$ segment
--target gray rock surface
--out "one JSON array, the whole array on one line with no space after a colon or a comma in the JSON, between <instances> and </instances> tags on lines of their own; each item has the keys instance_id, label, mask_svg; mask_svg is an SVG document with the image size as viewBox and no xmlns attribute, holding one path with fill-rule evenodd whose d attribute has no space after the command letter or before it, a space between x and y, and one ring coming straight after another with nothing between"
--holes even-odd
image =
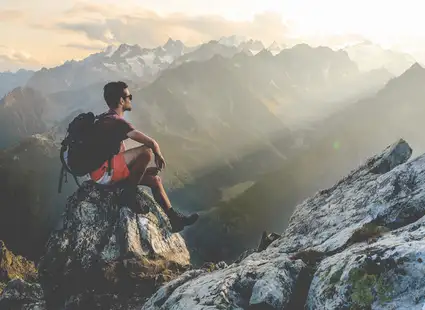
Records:
<instances>
[{"instance_id":1,"label":"gray rock surface","mask_svg":"<svg viewBox=\"0 0 425 310\"><path fill-rule=\"evenodd\" d=\"M46 252L38 265L40 279L49 302L56 302L61 305L66 301L79 307L103 307L96 300L95 295L107 295L112 298L114 294L119 296L119 300L127 300L134 296L145 297L153 294L158 286L190 268L190 257L183 238L178 234L172 234L170 223L164 212L146 192L139 190L138 200L150 209L147 214L135 214L126 207L120 207L119 202L120 188L106 189L95 185L91 182L86 182L68 200L63 221L63 229L53 232L46 246Z\"/></svg>"},{"instance_id":2,"label":"gray rock surface","mask_svg":"<svg viewBox=\"0 0 425 310\"><path fill-rule=\"evenodd\" d=\"M15 310L46 310L46 304L44 300L44 296L43 291L40 285L36 283L29 283L19 278L9 281L0 296L0 309Z\"/></svg>"},{"instance_id":3,"label":"gray rock surface","mask_svg":"<svg viewBox=\"0 0 425 310\"><path fill-rule=\"evenodd\" d=\"M320 264L315 274L311 285L307 303L307 309L374 309L421 310L425 305L425 216L416 222L405 227L378 236L369 241L356 244L344 251L324 259Z\"/></svg>"},{"instance_id":4,"label":"gray rock surface","mask_svg":"<svg viewBox=\"0 0 425 310\"><path fill-rule=\"evenodd\" d=\"M279 248L281 252L288 253L308 249L323 252L331 252L340 249L348 243L356 230L370 223L374 223L380 226L395 228L411 223L421 217L425 211L425 155L405 164L413 152L405 141L401 140L384 149L383 153L371 158L331 188L319 192L296 207L287 229L281 238L270 246Z\"/></svg>"},{"instance_id":5,"label":"gray rock surface","mask_svg":"<svg viewBox=\"0 0 425 310\"><path fill-rule=\"evenodd\" d=\"M161 288L144 306L142 310L155 309L167 310L184 309L246 309L251 306L260 309L286 309L295 293L296 283L301 273L305 270L306 266L301 260L291 260L287 255L283 255L275 250L252 254L239 264L234 264L220 270L209 272L202 270L190 270L177 279L170 282Z\"/></svg>"}]
</instances>

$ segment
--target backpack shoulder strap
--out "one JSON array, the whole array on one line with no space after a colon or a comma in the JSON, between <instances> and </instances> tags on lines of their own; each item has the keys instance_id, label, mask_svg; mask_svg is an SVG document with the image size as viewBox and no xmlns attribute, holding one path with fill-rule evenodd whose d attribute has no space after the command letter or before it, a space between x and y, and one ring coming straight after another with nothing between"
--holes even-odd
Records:
<instances>
[{"instance_id":1,"label":"backpack shoulder strap","mask_svg":"<svg viewBox=\"0 0 425 310\"><path fill-rule=\"evenodd\" d=\"M67 147L66 144L63 143L63 144L60 150L60 159L62 164L60 172L58 188L58 193L61 193L63 181L64 176L65 178L65 183L67 183L67 173L70 173L73 177L78 187L81 187L81 185L78 180L77 178L70 169L65 161L64 156L64 151L65 153Z\"/></svg>"}]
</instances>

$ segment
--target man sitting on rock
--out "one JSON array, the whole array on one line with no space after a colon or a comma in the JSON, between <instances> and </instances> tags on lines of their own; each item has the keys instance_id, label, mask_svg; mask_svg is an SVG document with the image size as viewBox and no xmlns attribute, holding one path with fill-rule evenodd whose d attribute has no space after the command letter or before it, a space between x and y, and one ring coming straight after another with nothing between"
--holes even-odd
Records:
<instances>
[{"instance_id":1,"label":"man sitting on rock","mask_svg":"<svg viewBox=\"0 0 425 310\"><path fill-rule=\"evenodd\" d=\"M137 198L137 186L142 185L150 187L154 198L163 209L168 216L174 232L181 231L186 226L194 224L198 218L198 214L193 214L189 216L185 216L172 208L171 204L158 174L166 165L164 158L156 141L133 127L130 123L123 118L124 112L132 110L132 97L126 83L120 81L118 82L110 82L104 86L104 98L110 110L102 115L107 116L101 123L101 127L100 131L109 139L113 139L117 142L121 143L120 153L114 156L111 161L111 172L109 176L108 171L108 160L98 169L89 174L91 179L100 184L112 184L120 181L126 185L123 194L123 201L136 213L143 213L142 207L138 205ZM123 141L129 138L144 145L126 150ZM156 162L156 167L147 167L152 159Z\"/></svg>"}]
</instances>

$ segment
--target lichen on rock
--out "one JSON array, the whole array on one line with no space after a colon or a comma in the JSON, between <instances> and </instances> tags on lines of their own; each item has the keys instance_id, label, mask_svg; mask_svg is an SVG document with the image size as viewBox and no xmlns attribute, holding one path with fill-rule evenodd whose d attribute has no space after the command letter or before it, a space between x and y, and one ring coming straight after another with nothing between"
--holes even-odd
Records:
<instances>
[{"instance_id":1,"label":"lichen on rock","mask_svg":"<svg viewBox=\"0 0 425 310\"><path fill-rule=\"evenodd\" d=\"M16 255L9 251L3 241L0 240L0 283L3 283L3 285L0 284L0 290L6 286L7 282L17 278L22 279L26 281L36 281L38 276L37 270L34 263L19 255Z\"/></svg>"},{"instance_id":2,"label":"lichen on rock","mask_svg":"<svg viewBox=\"0 0 425 310\"><path fill-rule=\"evenodd\" d=\"M374 243L370 244L363 242L354 245L340 253L331 256L323 260L320 264L312 282L307 303L308 309L338 309L346 307L381 309L421 309L425 301L425 240L425 216L418 221L407 226L383 235Z\"/></svg>"}]
</instances>

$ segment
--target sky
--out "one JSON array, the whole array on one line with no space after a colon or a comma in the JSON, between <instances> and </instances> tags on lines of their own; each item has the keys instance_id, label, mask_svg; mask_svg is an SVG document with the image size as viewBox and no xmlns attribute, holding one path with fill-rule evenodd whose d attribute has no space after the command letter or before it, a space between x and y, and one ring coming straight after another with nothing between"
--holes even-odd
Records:
<instances>
[{"instance_id":1,"label":"sky","mask_svg":"<svg viewBox=\"0 0 425 310\"><path fill-rule=\"evenodd\" d=\"M235 34L261 40L267 45L275 41L281 44L293 44L303 42L315 45L339 46L367 39L380 44L384 47L397 49L417 55L425 55L425 21L422 17L425 4L419 0L264 0L217 0L213 1L199 0L81 0L74 1L68 0L0 0L0 71L15 71L19 68L35 69L60 65L67 60L84 58L91 54L102 50L111 44L116 45L123 43L138 44L143 47L154 47L164 44L168 38L179 39L188 45L194 45L214 39Z\"/></svg>"}]
</instances>

